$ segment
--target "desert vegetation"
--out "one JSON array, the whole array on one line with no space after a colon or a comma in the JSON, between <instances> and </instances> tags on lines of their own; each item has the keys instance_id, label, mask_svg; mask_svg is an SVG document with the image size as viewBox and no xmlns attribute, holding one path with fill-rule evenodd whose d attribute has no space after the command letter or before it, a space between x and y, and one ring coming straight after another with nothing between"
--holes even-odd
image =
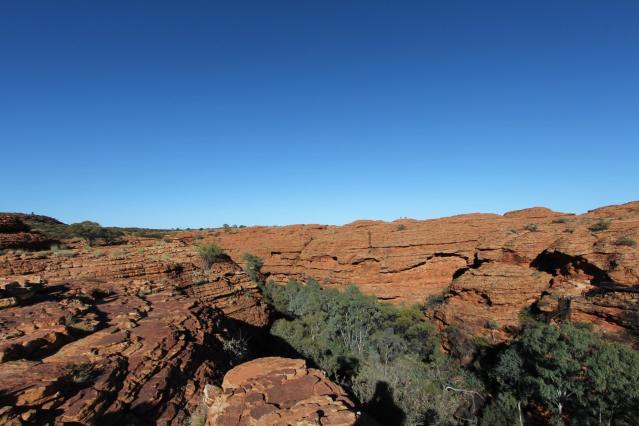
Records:
<instances>
[{"instance_id":1,"label":"desert vegetation","mask_svg":"<svg viewBox=\"0 0 639 426\"><path fill-rule=\"evenodd\" d=\"M270 283L265 286L265 298L282 317L273 324L271 332L288 343L303 356L324 370L333 378L349 389L371 415L385 424L397 424L399 418L402 424L447 424L454 419L454 414L463 402L472 408L474 396L482 392L482 384L472 372L463 369L451 358L440 352L438 332L417 307L400 307L379 303L375 297L363 295L354 285L343 291L322 288L315 280L309 280L305 285L291 280L285 287ZM474 417L473 409L469 409L459 417Z\"/></svg>"},{"instance_id":2,"label":"desert vegetation","mask_svg":"<svg viewBox=\"0 0 639 426\"><path fill-rule=\"evenodd\" d=\"M257 256L250 253L244 253L243 258L245 263L244 265L244 269L248 276L254 281L259 281L261 269L263 265L263 260Z\"/></svg>"},{"instance_id":3,"label":"desert vegetation","mask_svg":"<svg viewBox=\"0 0 639 426\"><path fill-rule=\"evenodd\" d=\"M222 261L225 257L224 251L214 242L197 246L197 252L201 259L202 260L204 269L210 269L213 264L217 262Z\"/></svg>"},{"instance_id":4,"label":"desert vegetation","mask_svg":"<svg viewBox=\"0 0 639 426\"><path fill-rule=\"evenodd\" d=\"M598 220L588 228L590 231L595 232L600 232L608 229L612 220L603 218Z\"/></svg>"},{"instance_id":5,"label":"desert vegetation","mask_svg":"<svg viewBox=\"0 0 639 426\"><path fill-rule=\"evenodd\" d=\"M635 247L637 243L634 239L627 237L624 236L617 238L614 242L615 245L620 246Z\"/></svg>"},{"instance_id":6,"label":"desert vegetation","mask_svg":"<svg viewBox=\"0 0 639 426\"><path fill-rule=\"evenodd\" d=\"M428 425L479 424L486 425L517 425L534 424L542 418L550 419L553 424L584 424L630 425L639 415L639 352L625 345L606 341L585 325L568 323L548 324L537 321L531 313L522 314L521 332L511 343L498 345L465 338L458 328L445 329L446 337L458 350L443 353L440 343L443 336L424 314L425 306L393 306L363 294L354 285L342 291L323 288L311 278L305 283L290 281L287 285L261 284L265 299L278 316L271 329L272 335L283 340L300 355L327 372L330 377L344 386L362 405L365 411L383 424ZM474 362L462 365L461 359L474 350L476 354ZM493 332L499 328L498 322L490 321L485 327Z\"/></svg>"}]
</instances>

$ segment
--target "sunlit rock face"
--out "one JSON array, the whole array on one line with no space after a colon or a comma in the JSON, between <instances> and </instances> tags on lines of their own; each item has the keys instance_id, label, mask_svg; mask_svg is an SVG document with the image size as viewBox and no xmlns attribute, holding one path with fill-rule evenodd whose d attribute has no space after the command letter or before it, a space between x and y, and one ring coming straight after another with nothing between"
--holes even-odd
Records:
<instances>
[{"instance_id":1,"label":"sunlit rock face","mask_svg":"<svg viewBox=\"0 0 639 426\"><path fill-rule=\"evenodd\" d=\"M150 275L155 279L124 279L75 276L73 280L30 283L27 278L0 287L0 303L11 298L16 302L0 310L0 424L48 424L68 422L74 424L148 424L183 425L199 402L204 385L214 379L220 380L229 367L229 360L222 343L231 325L245 326L252 330L264 328L268 318L255 285L233 261L214 264L210 271L200 273L196 282L169 275L159 279L156 270ZM92 270L86 266L92 262L78 248L78 266L74 273ZM117 272L99 272L101 277L119 275L122 269ZM53 270L52 277L60 271Z\"/></svg>"},{"instance_id":2,"label":"sunlit rock face","mask_svg":"<svg viewBox=\"0 0 639 426\"><path fill-rule=\"evenodd\" d=\"M348 426L356 424L358 416L354 409L354 405L342 388L329 380L321 371L306 367L305 360L274 357L256 359L233 368L225 376L221 387L207 386L205 393L205 402L207 406L207 417L206 424L210 426L258 425L305 425Z\"/></svg>"},{"instance_id":3,"label":"sunlit rock face","mask_svg":"<svg viewBox=\"0 0 639 426\"><path fill-rule=\"evenodd\" d=\"M635 340L639 329L639 298L636 290L639 280L639 201L622 205L605 207L580 215L559 213L543 208L530 208L500 215L488 214L472 214L425 221L403 220L390 223L375 221L360 221L344 226L299 225L280 227L259 227L217 232L213 235L234 259L240 259L243 252L250 252L264 258L264 270L273 281L284 282L289 278L304 279L312 276L325 286L342 287L353 282L364 291L395 303L424 303L430 295L446 294L435 315L442 325L456 325L473 334L498 339L507 338L508 328L516 324L523 309L534 305L549 317L561 316L594 324L596 328L621 338Z\"/></svg>"}]
</instances>

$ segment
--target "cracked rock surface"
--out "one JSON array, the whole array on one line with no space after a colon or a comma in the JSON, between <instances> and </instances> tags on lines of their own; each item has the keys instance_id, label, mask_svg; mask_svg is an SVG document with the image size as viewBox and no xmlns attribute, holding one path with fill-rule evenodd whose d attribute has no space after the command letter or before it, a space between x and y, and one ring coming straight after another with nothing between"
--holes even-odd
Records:
<instances>
[{"instance_id":1,"label":"cracked rock surface","mask_svg":"<svg viewBox=\"0 0 639 426\"><path fill-rule=\"evenodd\" d=\"M7 295L28 291L33 294L0 311L0 425L104 424L183 425L198 402L205 383L222 379L223 374L229 367L229 357L223 349L229 323L247 324L255 328L265 327L268 318L256 287L237 264L229 260L215 265L195 282L184 279L125 279L76 277L72 280L33 284L27 281L2 286L1 294Z\"/></svg>"},{"instance_id":2,"label":"cracked rock surface","mask_svg":"<svg viewBox=\"0 0 639 426\"><path fill-rule=\"evenodd\" d=\"M357 418L354 406L342 388L329 380L321 371L306 367L304 360L275 357L268 357L256 359L240 365L227 372L221 387L207 386L205 396L205 402L208 408L206 425L211 426L258 425L270 426L275 425L323 425L344 426L356 424Z\"/></svg>"}]
</instances>

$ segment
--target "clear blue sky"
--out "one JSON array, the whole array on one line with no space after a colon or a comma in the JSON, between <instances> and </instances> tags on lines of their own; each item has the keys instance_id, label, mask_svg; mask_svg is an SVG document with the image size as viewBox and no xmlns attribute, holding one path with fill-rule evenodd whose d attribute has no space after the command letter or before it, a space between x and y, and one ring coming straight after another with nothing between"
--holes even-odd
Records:
<instances>
[{"instance_id":1,"label":"clear blue sky","mask_svg":"<svg viewBox=\"0 0 639 426\"><path fill-rule=\"evenodd\" d=\"M71 222L90 218L108 226L193 227L233 224L345 223L361 218L392 220L402 216L426 218L476 211L500 212L536 205L577 212L604 205L639 199L639 1L622 1L284 1L59 1L1 0L0 9L0 165L3 177L0 211L33 211Z\"/></svg>"}]
</instances>

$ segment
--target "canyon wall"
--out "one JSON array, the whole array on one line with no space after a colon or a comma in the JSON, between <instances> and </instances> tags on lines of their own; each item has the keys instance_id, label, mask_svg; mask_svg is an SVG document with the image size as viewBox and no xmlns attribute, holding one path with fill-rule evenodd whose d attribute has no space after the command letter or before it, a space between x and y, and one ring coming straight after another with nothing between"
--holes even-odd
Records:
<instances>
[{"instance_id":1,"label":"canyon wall","mask_svg":"<svg viewBox=\"0 0 639 426\"><path fill-rule=\"evenodd\" d=\"M353 282L365 292L394 303L421 303L442 328L453 327L496 341L507 339L530 311L549 319L564 318L587 322L614 338L638 343L639 329L639 201L572 216L537 207L503 214L471 214L432 220L360 221L344 226L302 225L171 232L162 238L125 237L116 245L90 247L78 239L56 242L26 225L17 216L0 216L0 392L0 424L129 422L148 424L182 424L200 402L205 384L220 383L233 362L223 343L241 329L261 330L268 324L268 316L256 286L242 270L243 254L251 253L264 259L263 271L268 279L283 283L290 279L316 278L323 286L341 288ZM229 256L205 272L195 247L215 241ZM352 405L345 411L329 403L338 418L351 416Z\"/></svg>"},{"instance_id":2,"label":"canyon wall","mask_svg":"<svg viewBox=\"0 0 639 426\"><path fill-rule=\"evenodd\" d=\"M636 243L639 239L639 201L622 205L600 208L581 215L559 213L543 208L532 208L503 214L472 214L425 221L403 220L394 222L360 221L344 226L303 225L230 229L209 234L238 262L245 251L264 258L264 269L274 281L285 282L289 277L300 279L311 276L327 287L341 287L349 283L357 284L363 291L396 303L425 303L430 296L442 295L434 314L441 324L462 327L474 334L500 338L507 336L509 329L517 324L522 311L533 305L548 316L568 316L575 320L592 323L601 330L623 338L635 339L639 329L639 252Z\"/></svg>"}]
</instances>

